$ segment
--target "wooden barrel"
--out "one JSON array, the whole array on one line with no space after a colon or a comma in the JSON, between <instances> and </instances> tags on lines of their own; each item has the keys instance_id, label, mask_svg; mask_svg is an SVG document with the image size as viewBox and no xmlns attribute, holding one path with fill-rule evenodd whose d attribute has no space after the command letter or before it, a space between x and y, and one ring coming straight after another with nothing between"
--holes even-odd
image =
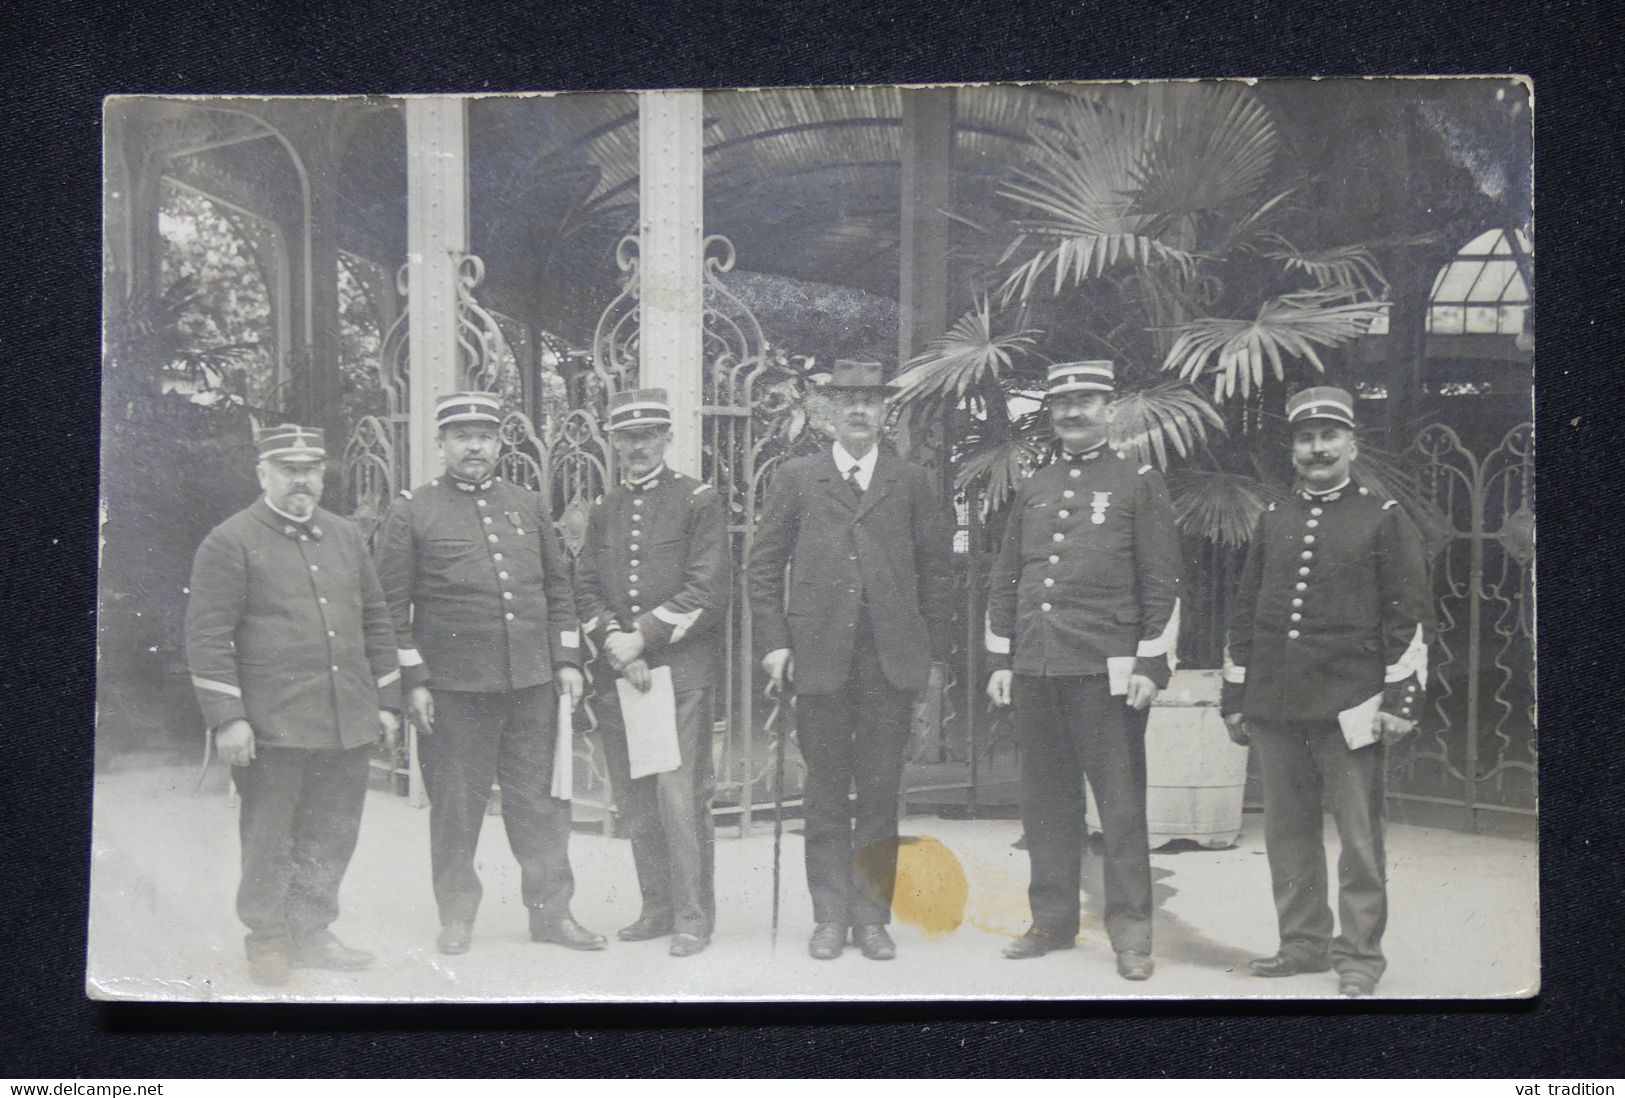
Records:
<instances>
[{"instance_id":1,"label":"wooden barrel","mask_svg":"<svg viewBox=\"0 0 1625 1098\"><path fill-rule=\"evenodd\" d=\"M1153 705L1147 729L1147 816L1150 844L1153 849L1175 840L1185 839L1216 850L1233 845L1240 833L1247 772L1248 749L1231 743L1219 713L1221 671L1175 671L1168 688L1160 693ZM1098 814L1091 791L1087 801L1086 824L1092 834L1100 831Z\"/></svg>"}]
</instances>

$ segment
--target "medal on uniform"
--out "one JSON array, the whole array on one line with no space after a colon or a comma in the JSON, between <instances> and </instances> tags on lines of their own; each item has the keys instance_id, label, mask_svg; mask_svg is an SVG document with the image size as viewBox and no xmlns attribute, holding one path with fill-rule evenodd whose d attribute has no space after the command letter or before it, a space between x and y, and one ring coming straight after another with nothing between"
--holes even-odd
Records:
<instances>
[{"instance_id":1,"label":"medal on uniform","mask_svg":"<svg viewBox=\"0 0 1625 1098\"><path fill-rule=\"evenodd\" d=\"M521 523L521 517L518 512L512 511L505 511L504 513L514 527L517 535L523 535L525 532Z\"/></svg>"},{"instance_id":2,"label":"medal on uniform","mask_svg":"<svg viewBox=\"0 0 1625 1098\"><path fill-rule=\"evenodd\" d=\"M1092 513L1090 521L1097 526L1105 523L1105 512L1110 504L1111 491L1093 491L1091 505Z\"/></svg>"}]
</instances>

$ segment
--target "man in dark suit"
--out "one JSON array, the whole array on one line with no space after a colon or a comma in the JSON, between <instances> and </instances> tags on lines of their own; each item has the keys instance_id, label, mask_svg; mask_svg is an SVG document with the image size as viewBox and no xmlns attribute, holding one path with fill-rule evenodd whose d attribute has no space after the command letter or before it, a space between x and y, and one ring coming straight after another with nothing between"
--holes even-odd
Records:
<instances>
[{"instance_id":1,"label":"man in dark suit","mask_svg":"<svg viewBox=\"0 0 1625 1098\"><path fill-rule=\"evenodd\" d=\"M832 399L836 438L830 452L789 461L774 475L747 568L756 647L776 689L793 681L798 695L798 740L808 770L805 792L806 868L816 924L808 952L820 960L841 954L850 928L853 941L869 959L891 959L896 948L887 931L896 865L898 799L914 694L927 687L933 659L947 653L951 627L951 526L932 478L881 441L888 394L879 364L837 361L826 389ZM856 823L847 798L855 783Z\"/></svg>"},{"instance_id":2,"label":"man in dark suit","mask_svg":"<svg viewBox=\"0 0 1625 1098\"><path fill-rule=\"evenodd\" d=\"M1431 592L1421 537L1400 506L1351 483L1351 466L1357 455L1352 397L1343 389L1316 386L1296 394L1287 405L1298 486L1286 501L1269 505L1252 540L1238 593L1230 606L1222 710L1233 740L1252 744L1259 757L1265 808L1265 837L1281 936L1278 954L1250 962L1259 977L1284 977L1336 967L1342 996L1369 996L1386 967L1380 941L1388 918L1384 846L1386 747L1411 731L1419 713L1433 619ZM1339 932L1334 939L1322 831L1323 811L1330 809L1340 836Z\"/></svg>"},{"instance_id":3,"label":"man in dark suit","mask_svg":"<svg viewBox=\"0 0 1625 1098\"><path fill-rule=\"evenodd\" d=\"M540 495L496 477L501 414L496 394L472 391L442 397L435 406L445 473L397 499L377 532L375 551L380 579L394 619L409 713L417 728L425 782L430 800L431 869L441 924L437 945L443 954L467 952L483 889L475 869L475 854L494 779L498 782L509 844L521 868L521 898L528 909L531 939L581 950L602 949L606 940L577 923L569 910L575 884L568 857L571 805L550 795L555 750L558 691L577 704L583 691L579 629L567 562Z\"/></svg>"},{"instance_id":4,"label":"man in dark suit","mask_svg":"<svg viewBox=\"0 0 1625 1098\"><path fill-rule=\"evenodd\" d=\"M189 586L185 631L189 667L207 727L241 794L242 877L237 896L238 915L249 928L246 945L252 979L269 986L287 983L290 966L357 970L373 962L371 953L343 945L326 929L338 914L338 891L357 839L368 777L370 748L382 732L393 741L398 725L400 677L387 605L361 534L351 522L320 508L325 453L323 431L287 424L258 431L260 499L213 530L197 550Z\"/></svg>"},{"instance_id":5,"label":"man in dark suit","mask_svg":"<svg viewBox=\"0 0 1625 1098\"><path fill-rule=\"evenodd\" d=\"M998 706L1013 704L1022 739L1022 813L1031 865L1032 927L1004 949L1015 960L1073 947L1079 927L1085 776L1098 804L1105 848L1103 914L1121 977L1140 981L1152 976L1152 901L1146 810L1145 734L1147 709L1171 675L1178 635L1181 554L1172 506L1162 478L1150 465L1137 467L1107 445L1115 367L1107 360L1055 364L1049 369L1047 401L1059 444L1054 460L1023 481L1010 508L1000 555L990 575L988 622L989 695Z\"/></svg>"},{"instance_id":6,"label":"man in dark suit","mask_svg":"<svg viewBox=\"0 0 1625 1098\"><path fill-rule=\"evenodd\" d=\"M617 933L622 941L641 941L671 934L670 955L693 956L707 947L715 922L711 692L718 672L732 566L725 515L718 493L708 484L668 468L663 459L671 440L671 410L664 389L645 389L614 394L608 405L608 427L623 481L592 506L577 575L577 602L583 630L599 648L592 685L613 789L628 826L642 900L640 918ZM624 679L634 690L649 691L651 673L665 667L672 678L679 763L675 769L633 777L617 680Z\"/></svg>"}]
</instances>

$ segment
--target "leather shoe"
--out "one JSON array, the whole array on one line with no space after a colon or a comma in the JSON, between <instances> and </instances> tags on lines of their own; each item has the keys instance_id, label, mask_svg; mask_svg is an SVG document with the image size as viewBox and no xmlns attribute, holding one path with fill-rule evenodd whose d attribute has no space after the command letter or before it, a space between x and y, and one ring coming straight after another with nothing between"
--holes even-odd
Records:
<instances>
[{"instance_id":1,"label":"leather shoe","mask_svg":"<svg viewBox=\"0 0 1625 1098\"><path fill-rule=\"evenodd\" d=\"M708 939L691 933L679 932L672 936L668 952L671 957L687 957L696 955L705 950L709 944Z\"/></svg>"},{"instance_id":2,"label":"leather shoe","mask_svg":"<svg viewBox=\"0 0 1625 1098\"><path fill-rule=\"evenodd\" d=\"M1117 953L1117 971L1121 978L1133 981L1142 981L1150 978L1154 970L1154 963L1151 957L1142 951L1124 950Z\"/></svg>"},{"instance_id":3,"label":"leather shoe","mask_svg":"<svg viewBox=\"0 0 1625 1098\"><path fill-rule=\"evenodd\" d=\"M1279 953L1271 957L1254 959L1248 962L1249 967L1254 975L1264 977L1288 977L1305 973L1315 973L1328 971L1331 967L1329 961L1310 962L1285 953Z\"/></svg>"},{"instance_id":4,"label":"leather shoe","mask_svg":"<svg viewBox=\"0 0 1625 1098\"><path fill-rule=\"evenodd\" d=\"M653 916L642 914L636 921L617 931L617 938L622 941L633 942L649 940L665 936L672 933L674 926L672 918Z\"/></svg>"},{"instance_id":5,"label":"leather shoe","mask_svg":"<svg viewBox=\"0 0 1625 1098\"><path fill-rule=\"evenodd\" d=\"M1012 940L1003 949L1003 955L1010 959L1024 959L1040 957L1049 952L1074 948L1076 937L1064 937L1052 935L1035 927L1029 929L1021 936Z\"/></svg>"},{"instance_id":6,"label":"leather shoe","mask_svg":"<svg viewBox=\"0 0 1625 1098\"><path fill-rule=\"evenodd\" d=\"M471 946L472 924L465 921L455 921L444 924L437 937L437 946L440 953L450 955L456 955L468 952Z\"/></svg>"},{"instance_id":7,"label":"leather shoe","mask_svg":"<svg viewBox=\"0 0 1625 1098\"><path fill-rule=\"evenodd\" d=\"M1339 978L1338 994L1345 998L1354 998L1367 997L1373 994L1376 982L1362 973L1350 972L1342 972Z\"/></svg>"},{"instance_id":8,"label":"leather shoe","mask_svg":"<svg viewBox=\"0 0 1625 1098\"><path fill-rule=\"evenodd\" d=\"M815 959L830 960L838 958L846 945L847 927L841 923L831 922L819 922L815 926L808 948L809 955Z\"/></svg>"},{"instance_id":9,"label":"leather shoe","mask_svg":"<svg viewBox=\"0 0 1625 1098\"><path fill-rule=\"evenodd\" d=\"M290 981L290 961L287 952L281 949L274 949L250 957L248 966L250 978L254 983L266 986L284 986Z\"/></svg>"},{"instance_id":10,"label":"leather shoe","mask_svg":"<svg viewBox=\"0 0 1625 1098\"><path fill-rule=\"evenodd\" d=\"M854 927L852 931L853 944L859 947L864 957L873 960L890 960L896 957L896 947L884 925L878 924L866 924Z\"/></svg>"},{"instance_id":11,"label":"leather shoe","mask_svg":"<svg viewBox=\"0 0 1625 1098\"><path fill-rule=\"evenodd\" d=\"M589 930L567 915L554 918L548 918L533 914L530 923L530 935L533 942L558 944L574 950L591 951L604 949L607 941L605 937Z\"/></svg>"},{"instance_id":12,"label":"leather shoe","mask_svg":"<svg viewBox=\"0 0 1625 1098\"><path fill-rule=\"evenodd\" d=\"M350 971L366 968L374 962L375 956L368 951L346 946L330 933L322 933L295 941L289 963L293 968L308 968Z\"/></svg>"}]
</instances>

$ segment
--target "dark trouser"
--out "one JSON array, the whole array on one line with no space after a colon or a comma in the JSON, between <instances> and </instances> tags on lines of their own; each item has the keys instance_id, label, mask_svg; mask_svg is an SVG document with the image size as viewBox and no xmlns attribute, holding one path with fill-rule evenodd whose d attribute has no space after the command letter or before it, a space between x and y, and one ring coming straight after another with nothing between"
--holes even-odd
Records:
<instances>
[{"instance_id":1,"label":"dark trouser","mask_svg":"<svg viewBox=\"0 0 1625 1098\"><path fill-rule=\"evenodd\" d=\"M1034 927L1053 936L1071 940L1079 930L1081 861L1085 834L1083 779L1087 777L1099 814L1104 840L1104 921L1113 949L1150 953L1152 941L1152 894L1146 813L1145 714L1129 708L1122 697L1109 694L1107 675L1044 677L1016 675L1013 681L1014 716L1022 736L1022 815L1031 866L1029 895Z\"/></svg>"},{"instance_id":2,"label":"dark trouser","mask_svg":"<svg viewBox=\"0 0 1625 1098\"><path fill-rule=\"evenodd\" d=\"M320 935L338 915L338 892L358 837L368 778L368 749L311 749L258 746L256 758L246 766L233 768L232 774L241 797L240 827L242 876L237 895L237 914L250 931L245 940L249 957L288 947L290 940Z\"/></svg>"},{"instance_id":3,"label":"dark trouser","mask_svg":"<svg viewBox=\"0 0 1625 1098\"><path fill-rule=\"evenodd\" d=\"M797 734L807 771L804 795L806 873L816 921L856 925L889 923L897 856L897 818L904 754L909 737L913 693L895 688L883 674L866 613L858 623L853 656L844 689L835 693L797 696ZM848 796L856 785L856 821Z\"/></svg>"},{"instance_id":4,"label":"dark trouser","mask_svg":"<svg viewBox=\"0 0 1625 1098\"><path fill-rule=\"evenodd\" d=\"M559 916L568 914L574 881L568 858L571 803L550 796L555 745L556 695L553 684L506 692L483 693L433 689L435 717L433 734L419 737L425 783L431 803L430 831L433 884L442 923L473 921L483 892L473 864L494 778L500 784L502 814L511 849L520 867L522 900L529 909Z\"/></svg>"},{"instance_id":5,"label":"dark trouser","mask_svg":"<svg viewBox=\"0 0 1625 1098\"><path fill-rule=\"evenodd\" d=\"M611 783L629 832L642 900L642 915L650 919L672 920L676 931L709 938L715 922L714 874L715 840L711 808L714 783L710 721L710 689L687 690L676 693L676 723L681 764L675 770L631 780L625 730L612 670L600 665L597 681L608 686L597 691L598 716Z\"/></svg>"},{"instance_id":6,"label":"dark trouser","mask_svg":"<svg viewBox=\"0 0 1625 1098\"><path fill-rule=\"evenodd\" d=\"M1265 811L1265 837L1283 953L1317 963L1330 957L1337 970L1379 978L1386 967L1380 944L1387 920L1386 874L1383 834L1385 815L1385 749L1377 745L1349 751L1336 720L1293 723L1249 721L1252 744L1259 756ZM1332 812L1341 842L1338 901L1340 933L1333 939L1333 916L1328 901L1327 861L1323 841L1323 811Z\"/></svg>"}]
</instances>

